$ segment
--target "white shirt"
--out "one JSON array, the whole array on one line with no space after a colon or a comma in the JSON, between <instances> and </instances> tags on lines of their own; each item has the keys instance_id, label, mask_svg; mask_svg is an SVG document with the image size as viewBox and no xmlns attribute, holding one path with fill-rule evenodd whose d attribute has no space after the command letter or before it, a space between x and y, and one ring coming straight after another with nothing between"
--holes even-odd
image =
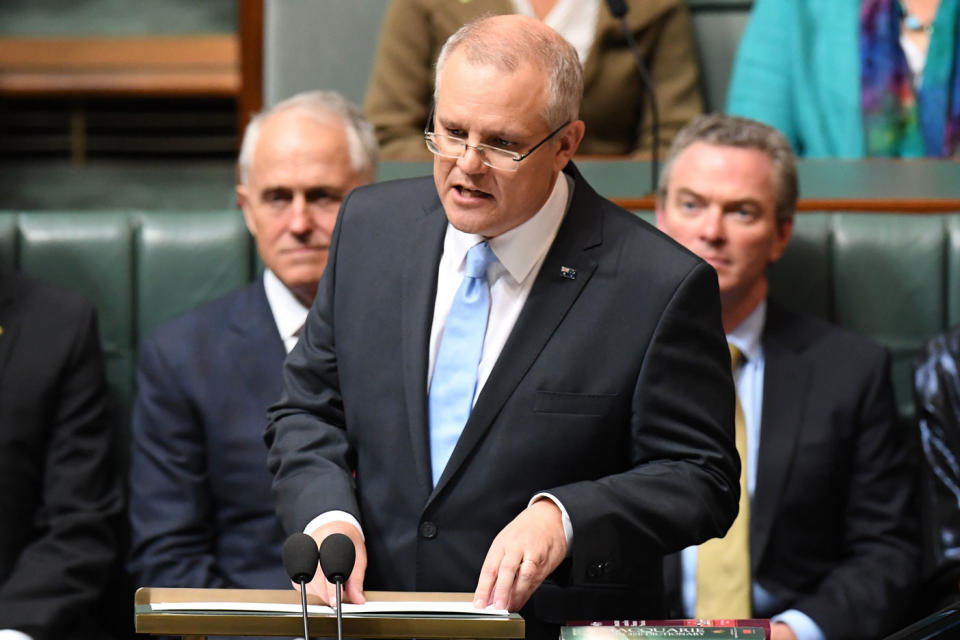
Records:
<instances>
[{"instance_id":1,"label":"white shirt","mask_svg":"<svg viewBox=\"0 0 960 640\"><path fill-rule=\"evenodd\" d=\"M537 213L521 225L489 240L489 244L498 261L489 267L490 311L478 372L478 379L474 402L482 389L522 309L567 210L573 191L573 180L561 172L548 199ZM443 328L464 273L466 253L474 245L487 239L479 235L463 233L448 224L444 241L444 248L438 267L438 280L431 331L427 385L428 390ZM350 514L342 511L329 511L319 515L308 523L303 532L308 534L325 524L335 521L347 521L363 533L360 523ZM530 503L542 497L550 498L560 509L569 551L572 544L572 525L565 509L553 496L543 493L532 497Z\"/></svg>"},{"instance_id":2,"label":"white shirt","mask_svg":"<svg viewBox=\"0 0 960 640\"><path fill-rule=\"evenodd\" d=\"M289 353L297 343L299 332L305 321L309 310L280 280L270 269L264 269L263 280L266 297L277 328L287 353Z\"/></svg>"},{"instance_id":3,"label":"white shirt","mask_svg":"<svg viewBox=\"0 0 960 640\"><path fill-rule=\"evenodd\" d=\"M562 35L576 49L581 65L584 65L594 42L597 23L601 6L600 0L557 0L556 4L544 18L543 22ZM515 13L533 17L537 17L533 10L530 0L511 0Z\"/></svg>"}]
</instances>

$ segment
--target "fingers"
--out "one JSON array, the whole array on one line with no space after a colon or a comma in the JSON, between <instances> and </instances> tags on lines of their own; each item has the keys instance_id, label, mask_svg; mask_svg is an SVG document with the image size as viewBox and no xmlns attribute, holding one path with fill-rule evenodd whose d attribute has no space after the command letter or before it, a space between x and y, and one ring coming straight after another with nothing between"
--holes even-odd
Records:
<instances>
[{"instance_id":1,"label":"fingers","mask_svg":"<svg viewBox=\"0 0 960 640\"><path fill-rule=\"evenodd\" d=\"M550 501L539 501L527 508L502 530L494 540L483 563L474 596L474 605L480 609L491 604L498 608L516 611L523 606L543 581L562 561L566 552L566 540L558 508Z\"/></svg>"},{"instance_id":2,"label":"fingers","mask_svg":"<svg viewBox=\"0 0 960 640\"><path fill-rule=\"evenodd\" d=\"M342 595L343 601L360 604L366 602L363 590L363 585L367 563L367 558L364 541L359 531L352 524L342 521L333 521L311 532L311 536L315 539L319 547L326 537L334 533L341 533L348 536L354 544L355 554L355 560L353 568L346 582L343 586ZM322 569L319 565L314 578L308 585L308 594L313 594L322 599L325 604L336 606L336 585L327 581Z\"/></svg>"}]
</instances>

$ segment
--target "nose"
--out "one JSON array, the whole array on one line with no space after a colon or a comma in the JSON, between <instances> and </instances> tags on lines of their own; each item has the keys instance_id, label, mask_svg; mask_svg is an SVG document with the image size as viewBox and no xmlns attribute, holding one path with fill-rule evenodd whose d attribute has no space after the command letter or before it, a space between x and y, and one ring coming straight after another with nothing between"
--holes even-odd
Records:
<instances>
[{"instance_id":1,"label":"nose","mask_svg":"<svg viewBox=\"0 0 960 640\"><path fill-rule=\"evenodd\" d=\"M483 155L473 146L467 144L464 153L457 160L457 165L460 170L468 174L483 172L487 168L483 163Z\"/></svg>"},{"instance_id":2,"label":"nose","mask_svg":"<svg viewBox=\"0 0 960 640\"><path fill-rule=\"evenodd\" d=\"M310 231L312 226L305 197L303 194L297 194L294 198L291 204L290 217L288 226L291 233L298 235L302 235Z\"/></svg>"},{"instance_id":3,"label":"nose","mask_svg":"<svg viewBox=\"0 0 960 640\"><path fill-rule=\"evenodd\" d=\"M725 231L723 211L720 207L713 206L709 208L704 214L702 220L702 224L700 228L701 236L704 240L712 244L722 243L725 239Z\"/></svg>"}]
</instances>

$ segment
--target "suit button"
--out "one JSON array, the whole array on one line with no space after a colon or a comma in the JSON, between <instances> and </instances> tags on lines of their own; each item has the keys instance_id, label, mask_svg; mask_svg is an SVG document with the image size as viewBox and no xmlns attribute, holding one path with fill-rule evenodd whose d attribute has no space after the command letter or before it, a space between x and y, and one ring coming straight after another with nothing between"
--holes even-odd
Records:
<instances>
[{"instance_id":1,"label":"suit button","mask_svg":"<svg viewBox=\"0 0 960 640\"><path fill-rule=\"evenodd\" d=\"M590 564L587 568L587 577L594 580L599 578L605 574L607 566L607 562L599 561Z\"/></svg>"},{"instance_id":2,"label":"suit button","mask_svg":"<svg viewBox=\"0 0 960 640\"><path fill-rule=\"evenodd\" d=\"M420 525L419 530L421 537L428 539L432 539L436 537L438 531L437 527L433 522L429 521L425 521Z\"/></svg>"}]
</instances>

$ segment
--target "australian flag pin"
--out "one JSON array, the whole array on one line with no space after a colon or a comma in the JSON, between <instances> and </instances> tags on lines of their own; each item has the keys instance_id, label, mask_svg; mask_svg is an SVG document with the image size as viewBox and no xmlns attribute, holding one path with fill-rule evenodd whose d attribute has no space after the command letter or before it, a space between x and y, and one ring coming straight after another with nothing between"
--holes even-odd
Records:
<instances>
[{"instance_id":1,"label":"australian flag pin","mask_svg":"<svg viewBox=\"0 0 960 640\"><path fill-rule=\"evenodd\" d=\"M576 279L577 273L576 269L569 267L565 266L561 266L560 272L562 277L567 279L574 280Z\"/></svg>"}]
</instances>

